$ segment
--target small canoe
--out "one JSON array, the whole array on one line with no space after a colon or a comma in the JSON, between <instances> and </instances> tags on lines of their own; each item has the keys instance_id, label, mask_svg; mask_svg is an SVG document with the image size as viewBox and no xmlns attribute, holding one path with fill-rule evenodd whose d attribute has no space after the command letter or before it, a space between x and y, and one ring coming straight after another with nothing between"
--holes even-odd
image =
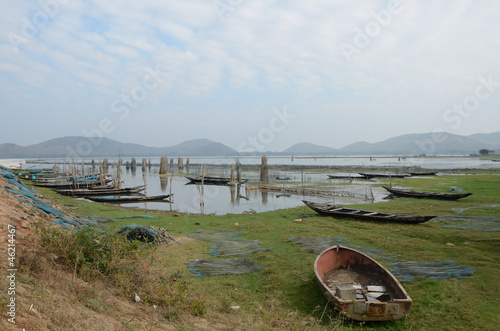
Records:
<instances>
[{"instance_id":1,"label":"small canoe","mask_svg":"<svg viewBox=\"0 0 500 331\"><path fill-rule=\"evenodd\" d=\"M410 172L408 173L412 176L433 176L437 174L437 172Z\"/></svg>"},{"instance_id":2,"label":"small canoe","mask_svg":"<svg viewBox=\"0 0 500 331\"><path fill-rule=\"evenodd\" d=\"M139 186L117 189L116 187L115 189L107 188L101 190L95 189L76 189L56 190L56 192L62 195L73 196L94 196L117 195L124 195L129 194L138 193L144 190L146 186L142 185L143 186Z\"/></svg>"},{"instance_id":3,"label":"small canoe","mask_svg":"<svg viewBox=\"0 0 500 331\"><path fill-rule=\"evenodd\" d=\"M337 217L347 217L364 220L381 222L414 224L423 223L437 216L421 216L390 213L381 212L358 209L332 205L327 203L319 203L303 200L306 205L321 215Z\"/></svg>"},{"instance_id":4,"label":"small canoe","mask_svg":"<svg viewBox=\"0 0 500 331\"><path fill-rule=\"evenodd\" d=\"M358 173L362 176L368 179L375 178L403 178L410 177L410 174L403 174L385 173Z\"/></svg>"},{"instance_id":5,"label":"small canoe","mask_svg":"<svg viewBox=\"0 0 500 331\"><path fill-rule=\"evenodd\" d=\"M172 195L168 194L168 195L147 196L117 197L110 196L102 197L86 197L86 199L96 202L119 203L132 203L152 201L161 202L171 202L170 196Z\"/></svg>"},{"instance_id":6,"label":"small canoe","mask_svg":"<svg viewBox=\"0 0 500 331\"><path fill-rule=\"evenodd\" d=\"M203 184L212 185L229 185L230 181L230 178L208 176L206 176L202 178L201 176L197 177L193 177L185 176L190 182L191 183L201 184L203 181Z\"/></svg>"},{"instance_id":7,"label":"small canoe","mask_svg":"<svg viewBox=\"0 0 500 331\"><path fill-rule=\"evenodd\" d=\"M335 306L340 311L352 319L360 321L383 321L399 319L407 315L412 304L412 300L398 280L383 266L365 254L347 247L336 245L325 250L319 254L314 263L314 270L319 287L329 303Z\"/></svg>"},{"instance_id":8,"label":"small canoe","mask_svg":"<svg viewBox=\"0 0 500 331\"><path fill-rule=\"evenodd\" d=\"M366 179L368 178L359 174L336 174L334 175L327 175L329 179Z\"/></svg>"},{"instance_id":9,"label":"small canoe","mask_svg":"<svg viewBox=\"0 0 500 331\"><path fill-rule=\"evenodd\" d=\"M383 186L382 187L394 195L402 197L426 198L430 198L444 200L456 200L472 195L472 193L452 193L432 192L416 191L404 189L391 188Z\"/></svg>"}]
</instances>

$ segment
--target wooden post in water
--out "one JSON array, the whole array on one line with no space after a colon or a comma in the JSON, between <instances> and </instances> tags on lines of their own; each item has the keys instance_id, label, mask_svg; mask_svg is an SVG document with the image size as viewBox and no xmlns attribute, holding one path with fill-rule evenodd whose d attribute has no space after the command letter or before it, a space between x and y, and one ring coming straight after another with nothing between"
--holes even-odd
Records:
<instances>
[{"instance_id":1,"label":"wooden post in water","mask_svg":"<svg viewBox=\"0 0 500 331\"><path fill-rule=\"evenodd\" d=\"M237 159L236 157L236 180L239 184L241 181L241 164L238 157Z\"/></svg>"},{"instance_id":2,"label":"wooden post in water","mask_svg":"<svg viewBox=\"0 0 500 331\"><path fill-rule=\"evenodd\" d=\"M230 179L230 183L228 184L232 186L236 185L235 174L235 165L232 165L231 168Z\"/></svg>"},{"instance_id":3,"label":"wooden post in water","mask_svg":"<svg viewBox=\"0 0 500 331\"><path fill-rule=\"evenodd\" d=\"M142 171L143 173L147 171L147 160L148 159L144 158L142 160Z\"/></svg>"},{"instance_id":4,"label":"wooden post in water","mask_svg":"<svg viewBox=\"0 0 500 331\"><path fill-rule=\"evenodd\" d=\"M108 160L106 157L103 161L103 170L104 174L108 173L109 167Z\"/></svg>"},{"instance_id":5,"label":"wooden post in water","mask_svg":"<svg viewBox=\"0 0 500 331\"><path fill-rule=\"evenodd\" d=\"M121 188L121 170L122 162L121 157L118 161L117 166L117 170L116 181L115 185L117 188Z\"/></svg>"},{"instance_id":6,"label":"wooden post in water","mask_svg":"<svg viewBox=\"0 0 500 331\"><path fill-rule=\"evenodd\" d=\"M178 160L178 167L179 171L183 170L184 168L183 158L181 157L179 157Z\"/></svg>"},{"instance_id":7,"label":"wooden post in water","mask_svg":"<svg viewBox=\"0 0 500 331\"><path fill-rule=\"evenodd\" d=\"M171 168L173 172L174 165L174 161L172 157L170 160L170 170Z\"/></svg>"},{"instance_id":8,"label":"wooden post in water","mask_svg":"<svg viewBox=\"0 0 500 331\"><path fill-rule=\"evenodd\" d=\"M187 158L186 163L186 170L189 171L190 167L189 162L189 158Z\"/></svg>"},{"instance_id":9,"label":"wooden post in water","mask_svg":"<svg viewBox=\"0 0 500 331\"><path fill-rule=\"evenodd\" d=\"M267 157L264 155L263 154L261 161L260 182L268 182L269 180L269 174L268 170Z\"/></svg>"},{"instance_id":10,"label":"wooden post in water","mask_svg":"<svg viewBox=\"0 0 500 331\"><path fill-rule=\"evenodd\" d=\"M205 169L205 165L202 165L201 172L201 189L200 202L200 206L201 212L203 215L204 211L204 187Z\"/></svg>"},{"instance_id":11,"label":"wooden post in water","mask_svg":"<svg viewBox=\"0 0 500 331\"><path fill-rule=\"evenodd\" d=\"M160 175L167 174L167 166L168 160L166 156L162 156L160 162L160 168L159 173Z\"/></svg>"}]
</instances>

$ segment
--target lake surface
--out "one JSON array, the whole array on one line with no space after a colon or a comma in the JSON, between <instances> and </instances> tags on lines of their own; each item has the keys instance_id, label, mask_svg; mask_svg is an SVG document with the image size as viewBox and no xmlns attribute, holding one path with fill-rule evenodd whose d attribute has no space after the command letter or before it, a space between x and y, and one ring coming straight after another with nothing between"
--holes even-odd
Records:
<instances>
[{"instance_id":1,"label":"lake surface","mask_svg":"<svg viewBox=\"0 0 500 331\"><path fill-rule=\"evenodd\" d=\"M215 214L219 215L231 213L238 214L246 212L260 212L288 208L303 205L302 200L309 200L339 204L368 203L382 201L388 194L384 189L373 187L373 182L362 180L330 180L326 174L307 170L307 168L317 166L325 167L332 166L390 167L394 171L408 167L415 167L423 169L442 169L443 173L448 169L483 168L498 168L499 164L490 160L468 157L372 157L368 156L346 157L268 157L268 165L289 165L291 170L269 170L270 181L279 186L316 186L320 189L333 191L333 196L302 195L277 192L270 192L257 188L259 173L255 171L242 172L242 178L249 179L248 183L238 186L225 186L203 185L190 185L185 176L197 176L199 169L194 167L189 170L177 170L177 158L174 159L175 165L167 177L158 175L160 158L146 158L154 165L144 173L139 165L135 172L123 165L121 169L121 178L124 188L146 184L146 195L150 196L173 193L174 197L172 203L164 202L154 202L123 204L121 206L194 213ZM235 157L189 157L190 164L203 164L210 166L206 175L213 175L215 171L219 176L230 177L230 169L226 166L235 163ZM18 166L20 162L23 168L36 168L52 166L54 161L61 162L61 160L44 159L46 160L0 160L0 163ZM239 157L239 161L244 165L260 165L261 157ZM274 182L276 177L289 177L291 180ZM108 158L110 164L116 162L118 158ZM138 164L142 164L142 157L136 157ZM117 170L110 167L109 173L114 174ZM123 163L131 160L131 158L123 158ZM306 166L303 170L296 166ZM184 158L185 164L188 158Z\"/></svg>"}]
</instances>

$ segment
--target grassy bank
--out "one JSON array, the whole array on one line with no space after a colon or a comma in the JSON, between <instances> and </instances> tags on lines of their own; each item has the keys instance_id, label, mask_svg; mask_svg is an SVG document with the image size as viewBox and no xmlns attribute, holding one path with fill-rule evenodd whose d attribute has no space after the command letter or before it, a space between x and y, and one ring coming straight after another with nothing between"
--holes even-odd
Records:
<instances>
[{"instance_id":1,"label":"grassy bank","mask_svg":"<svg viewBox=\"0 0 500 331\"><path fill-rule=\"evenodd\" d=\"M253 329L320 330L343 329L410 330L492 330L500 328L500 277L498 273L500 262L500 232L468 231L444 228L442 223L429 222L416 225L392 225L316 216L305 218L298 222L301 214L314 214L309 208L302 207L256 214L215 216L182 214L153 211L140 211L75 200L58 195L49 190L38 190L66 211L77 215L115 218L146 213L158 219L122 219L108 225L111 233L120 227L132 223L166 228L180 243L153 247L141 245L130 248L130 255L122 256L119 261L102 259L98 270L79 272L70 258L61 258L63 253L53 248L77 251L82 245L71 246L72 237L63 237L58 233L44 233L40 249L47 254L55 254L61 259L54 261L89 281L97 280L109 287L115 288L117 294L130 300L132 291L138 293L144 305L159 305L161 310L160 318L180 329L192 329L200 316L210 325L209 329L233 329L244 325ZM432 261L453 260L459 265L467 265L475 270L475 275L461 279L426 280L403 283L414 303L406 319L381 323L358 323L341 317L328 307L317 286L313 270L313 263L316 257L287 240L294 236L319 237L344 237L349 244L379 249L408 261L428 262ZM500 220L500 208L494 206L500 202L500 176L488 174L470 174L391 180L392 185L428 191L442 191L455 187L474 192L472 196L456 201L443 201L424 199L401 199L359 207L366 209L424 215L442 215L453 214L452 208L462 208L465 216L493 216ZM264 268L260 271L241 275L226 275L203 278L192 277L187 262L197 259L219 259L206 254L213 244L192 239L187 235L201 229L244 230L240 237L261 241L261 247L273 249L252 254L250 258ZM110 244L109 253L115 249L126 250L127 244L116 237ZM87 301L98 309L105 309L105 302L88 294ZM26 279L32 282L42 281L30 276L30 270L26 270ZM89 247L94 239L83 237ZM134 329L133 322L127 327ZM376 185L387 185L388 181Z\"/></svg>"}]
</instances>

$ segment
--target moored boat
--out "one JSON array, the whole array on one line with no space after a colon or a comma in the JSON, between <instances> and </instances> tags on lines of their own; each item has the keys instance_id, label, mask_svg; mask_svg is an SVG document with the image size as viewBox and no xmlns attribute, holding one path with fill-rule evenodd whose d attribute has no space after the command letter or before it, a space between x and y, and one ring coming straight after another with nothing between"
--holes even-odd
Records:
<instances>
[{"instance_id":1,"label":"moored boat","mask_svg":"<svg viewBox=\"0 0 500 331\"><path fill-rule=\"evenodd\" d=\"M410 177L410 174L406 174L386 173L362 173L360 172L359 174L364 177L368 179L375 178L403 178Z\"/></svg>"},{"instance_id":2,"label":"moored boat","mask_svg":"<svg viewBox=\"0 0 500 331\"><path fill-rule=\"evenodd\" d=\"M326 299L338 309L352 319L360 321L383 321L399 319L408 314L412 300L400 283L386 268L365 254L345 246L335 245L325 250L319 254L314 263L314 270L319 287Z\"/></svg>"},{"instance_id":3,"label":"moored boat","mask_svg":"<svg viewBox=\"0 0 500 331\"><path fill-rule=\"evenodd\" d=\"M201 184L201 183L209 185L229 185L230 181L230 178L220 177L208 176L200 177L202 176L194 177L185 176L190 182L191 183Z\"/></svg>"},{"instance_id":4,"label":"moored boat","mask_svg":"<svg viewBox=\"0 0 500 331\"><path fill-rule=\"evenodd\" d=\"M129 194L138 193L145 190L145 186L139 186L115 189L109 188L102 189L100 190L95 188L91 189L72 189L56 190L56 192L62 195L73 196L93 196L116 195L124 195Z\"/></svg>"},{"instance_id":5,"label":"moored boat","mask_svg":"<svg viewBox=\"0 0 500 331\"><path fill-rule=\"evenodd\" d=\"M382 186L386 190L394 195L402 197L426 198L430 198L444 200L456 200L472 195L472 193L455 193L433 192L416 191L404 189L393 188Z\"/></svg>"},{"instance_id":6,"label":"moored boat","mask_svg":"<svg viewBox=\"0 0 500 331\"><path fill-rule=\"evenodd\" d=\"M96 202L119 203L128 203L145 202L149 201L164 202L171 202L171 195L169 194L167 195L148 196L116 197L112 196L94 197L86 197L86 199Z\"/></svg>"},{"instance_id":7,"label":"moored boat","mask_svg":"<svg viewBox=\"0 0 500 331\"><path fill-rule=\"evenodd\" d=\"M337 217L347 217L371 221L395 223L399 223L416 224L425 222L437 216L422 216L401 214L381 212L358 209L332 205L327 203L319 203L303 200L306 205L321 215Z\"/></svg>"}]
</instances>

